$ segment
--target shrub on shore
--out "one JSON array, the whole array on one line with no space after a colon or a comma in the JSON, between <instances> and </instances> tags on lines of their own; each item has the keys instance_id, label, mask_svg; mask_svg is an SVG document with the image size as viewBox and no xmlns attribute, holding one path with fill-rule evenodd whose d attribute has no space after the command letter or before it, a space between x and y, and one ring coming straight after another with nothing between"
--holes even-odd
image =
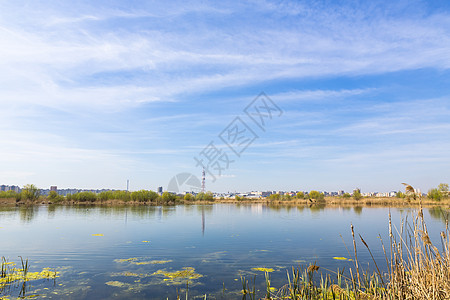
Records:
<instances>
[{"instance_id":1,"label":"shrub on shore","mask_svg":"<svg viewBox=\"0 0 450 300\"><path fill-rule=\"evenodd\" d=\"M31 184L29 184L25 186L21 193L21 198L22 200L35 201L39 199L40 195L40 189L38 189L35 185Z\"/></svg>"},{"instance_id":2,"label":"shrub on shore","mask_svg":"<svg viewBox=\"0 0 450 300\"><path fill-rule=\"evenodd\" d=\"M448 198L449 196L449 185L444 183L441 183L437 188L431 189L428 192L427 196L428 198L436 201L440 201L445 198Z\"/></svg>"},{"instance_id":3,"label":"shrub on shore","mask_svg":"<svg viewBox=\"0 0 450 300\"><path fill-rule=\"evenodd\" d=\"M212 193L211 192L207 192L205 193L201 192L196 195L195 200L200 201L214 201L214 198Z\"/></svg>"},{"instance_id":4,"label":"shrub on shore","mask_svg":"<svg viewBox=\"0 0 450 300\"><path fill-rule=\"evenodd\" d=\"M156 192L147 190L139 190L141 191L136 191L131 193L131 200L137 202L153 202L157 200L159 196Z\"/></svg>"},{"instance_id":5,"label":"shrub on shore","mask_svg":"<svg viewBox=\"0 0 450 300\"><path fill-rule=\"evenodd\" d=\"M363 197L362 196L361 192L359 188L358 188L354 190L353 193L353 197L355 200L359 200Z\"/></svg>"},{"instance_id":6,"label":"shrub on shore","mask_svg":"<svg viewBox=\"0 0 450 300\"><path fill-rule=\"evenodd\" d=\"M308 193L309 199L312 199L318 201L324 200L324 194L318 191L313 190Z\"/></svg>"},{"instance_id":7,"label":"shrub on shore","mask_svg":"<svg viewBox=\"0 0 450 300\"><path fill-rule=\"evenodd\" d=\"M13 198L17 199L18 196L20 200L20 194L19 194L12 190L9 191L1 191L0 194L0 198L4 199Z\"/></svg>"}]
</instances>

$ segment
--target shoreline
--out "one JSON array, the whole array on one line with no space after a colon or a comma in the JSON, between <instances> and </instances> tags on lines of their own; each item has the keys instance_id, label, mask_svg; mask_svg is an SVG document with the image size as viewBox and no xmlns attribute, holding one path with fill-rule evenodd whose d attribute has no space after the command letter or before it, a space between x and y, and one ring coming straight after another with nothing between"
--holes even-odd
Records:
<instances>
[{"instance_id":1,"label":"shoreline","mask_svg":"<svg viewBox=\"0 0 450 300\"><path fill-rule=\"evenodd\" d=\"M367 207L434 207L438 206L450 209L450 199L444 199L440 201L434 201L429 199L413 200L394 198L373 197L363 198L358 200L352 199L345 199L337 197L327 197L320 201L314 201L307 199L277 200L261 199L246 199L242 200L230 199L216 199L213 201L196 201L178 200L166 202L160 201L153 201L143 202L135 201L111 200L86 202L76 201L53 201L47 198L40 199L37 201L18 201L13 198L4 198L0 199L0 205L5 206L19 206L42 205L51 205L72 206L76 205L97 206L113 206L117 205L124 206L163 206L186 205L192 205L231 204L264 204L270 206L303 206L326 207L359 207L357 206Z\"/></svg>"}]
</instances>

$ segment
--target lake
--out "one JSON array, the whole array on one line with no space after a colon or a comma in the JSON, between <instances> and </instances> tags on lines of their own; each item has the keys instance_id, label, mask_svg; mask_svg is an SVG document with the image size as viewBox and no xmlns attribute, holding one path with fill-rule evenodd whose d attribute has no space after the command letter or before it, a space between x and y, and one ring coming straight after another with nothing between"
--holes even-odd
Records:
<instances>
[{"instance_id":1,"label":"lake","mask_svg":"<svg viewBox=\"0 0 450 300\"><path fill-rule=\"evenodd\" d=\"M255 283L259 296L263 297L265 284L263 268L269 269L273 287L279 287L286 283L286 270L315 263L322 272L352 267L355 263L335 257L352 258L353 248L350 225L354 225L356 237L361 234L370 247L373 254L381 269L387 269L379 237L388 245L388 216L390 211L394 226L400 228L401 220L412 217L417 210L408 208L337 207L299 206L268 206L261 204L217 204L213 205L185 205L165 207L132 206L110 207L88 206L62 206L0 207L0 255L5 257L8 261L20 264L20 256L29 260L31 271L40 271L47 266L59 272L59 277L54 280L38 280L27 282L25 295L38 295L42 298L65 299L176 299L178 293L185 298L187 280L189 299L207 294L207 299L241 299L241 276ZM424 209L424 215L432 241L439 241L439 233L445 226L440 209ZM369 253L358 239L358 257L364 268L373 265ZM10 289L9 294L13 297L19 295L20 287Z\"/></svg>"}]
</instances>

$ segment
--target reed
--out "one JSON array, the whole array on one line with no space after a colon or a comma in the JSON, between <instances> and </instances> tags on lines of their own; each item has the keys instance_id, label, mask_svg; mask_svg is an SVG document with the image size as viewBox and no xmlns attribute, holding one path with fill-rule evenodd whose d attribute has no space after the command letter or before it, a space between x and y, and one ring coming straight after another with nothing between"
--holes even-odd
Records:
<instances>
[{"instance_id":1,"label":"reed","mask_svg":"<svg viewBox=\"0 0 450 300\"><path fill-rule=\"evenodd\" d=\"M10 262L4 257L1 258L0 288L0 299L9 299L10 294L17 289L19 290L19 298L31 297L35 297L37 295L25 295L26 292L27 282L36 280L45 279L55 279L59 276L59 272L50 270L49 268L45 268L38 272L30 272L29 270L30 266L27 258L25 260L20 256L19 256L21 265L21 268L17 268L15 262Z\"/></svg>"},{"instance_id":2,"label":"reed","mask_svg":"<svg viewBox=\"0 0 450 300\"><path fill-rule=\"evenodd\" d=\"M326 274L320 274L320 278L314 279L320 267L313 263L308 268L292 268L291 272L287 272L287 283L278 290L271 288L270 274L266 273L266 290L264 299L343 299L363 300L376 299L396 300L411 299L450 299L450 248L448 218L445 223L445 228L440 234L440 244L439 248L432 243L423 216L422 207L409 223L408 219L403 221L399 232L394 232L390 214L389 218L389 235L390 243L387 250L380 235L381 244L385 258L387 271L382 273L375 260L369 247L361 235L359 238L372 258L376 271L361 271L354 231L352 227L354 267L350 268L346 276L341 270L336 272L328 270ZM249 292L251 288L245 278L241 278L243 285L243 300L248 295L250 299L255 299L254 295Z\"/></svg>"}]
</instances>

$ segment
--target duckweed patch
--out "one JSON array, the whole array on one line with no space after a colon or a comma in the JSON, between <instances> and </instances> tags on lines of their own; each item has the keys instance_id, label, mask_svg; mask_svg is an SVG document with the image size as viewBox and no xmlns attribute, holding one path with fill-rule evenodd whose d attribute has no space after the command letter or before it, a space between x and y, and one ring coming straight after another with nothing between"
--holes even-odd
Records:
<instances>
[{"instance_id":1,"label":"duckweed patch","mask_svg":"<svg viewBox=\"0 0 450 300\"><path fill-rule=\"evenodd\" d=\"M139 259L135 257L131 257L133 258L121 259L115 259L114 262L118 263L131 262L136 261Z\"/></svg>"},{"instance_id":2,"label":"duckweed patch","mask_svg":"<svg viewBox=\"0 0 450 300\"><path fill-rule=\"evenodd\" d=\"M172 262L172 260L153 260L151 261L136 262L132 262L132 264L139 265L156 264L164 264Z\"/></svg>"},{"instance_id":3,"label":"duckweed patch","mask_svg":"<svg viewBox=\"0 0 450 300\"><path fill-rule=\"evenodd\" d=\"M127 271L123 271L125 272L115 273L111 274L111 276L118 276L135 277L143 277L147 275L143 274L140 274Z\"/></svg>"},{"instance_id":4,"label":"duckweed patch","mask_svg":"<svg viewBox=\"0 0 450 300\"><path fill-rule=\"evenodd\" d=\"M105 283L105 284L109 286L118 287L122 288L123 287L127 287L128 285L128 284L118 281L109 281Z\"/></svg>"},{"instance_id":5,"label":"duckweed patch","mask_svg":"<svg viewBox=\"0 0 450 300\"><path fill-rule=\"evenodd\" d=\"M338 260L348 261L352 261L352 259L350 259L343 257L333 257L333 259Z\"/></svg>"},{"instance_id":6,"label":"duckweed patch","mask_svg":"<svg viewBox=\"0 0 450 300\"><path fill-rule=\"evenodd\" d=\"M97 234L92 234L92 236L94 236L101 237L105 235L100 233L99 233Z\"/></svg>"},{"instance_id":7,"label":"duckweed patch","mask_svg":"<svg viewBox=\"0 0 450 300\"><path fill-rule=\"evenodd\" d=\"M172 272L164 269L156 271L151 275L162 275L166 277L163 281L168 281L174 284L180 284L185 281L188 280L194 280L203 277L203 275L196 273L194 268L190 267L186 267L181 270Z\"/></svg>"},{"instance_id":8,"label":"duckweed patch","mask_svg":"<svg viewBox=\"0 0 450 300\"><path fill-rule=\"evenodd\" d=\"M21 263L22 267L20 268L15 267L16 263L12 262L8 262L3 256L1 263L0 284L0 294L5 293L9 293L11 288L16 288L22 285L21 297L23 298L34 295L25 295L24 287L26 282L33 281L41 279L54 279L58 277L60 273L49 268L43 268L42 271L32 272L29 271L29 267L28 260L24 261L21 257ZM9 295L0 295L1 299L8 299Z\"/></svg>"},{"instance_id":9,"label":"duckweed patch","mask_svg":"<svg viewBox=\"0 0 450 300\"><path fill-rule=\"evenodd\" d=\"M59 277L59 272L53 271L49 268L45 268L40 272L29 272L23 269L11 268L0 277L0 289L6 286L16 282L21 281L25 282L30 281L42 279L53 279Z\"/></svg>"},{"instance_id":10,"label":"duckweed patch","mask_svg":"<svg viewBox=\"0 0 450 300\"><path fill-rule=\"evenodd\" d=\"M141 258L135 257L131 257L133 258L121 259L115 259L114 262L119 263L130 263L134 265L143 265L160 264L164 264L172 262L172 260L142 260L146 258L140 257Z\"/></svg>"},{"instance_id":11,"label":"duckweed patch","mask_svg":"<svg viewBox=\"0 0 450 300\"><path fill-rule=\"evenodd\" d=\"M276 271L272 268L259 267L255 268L253 268L251 269L255 271L268 272L272 272Z\"/></svg>"}]
</instances>

